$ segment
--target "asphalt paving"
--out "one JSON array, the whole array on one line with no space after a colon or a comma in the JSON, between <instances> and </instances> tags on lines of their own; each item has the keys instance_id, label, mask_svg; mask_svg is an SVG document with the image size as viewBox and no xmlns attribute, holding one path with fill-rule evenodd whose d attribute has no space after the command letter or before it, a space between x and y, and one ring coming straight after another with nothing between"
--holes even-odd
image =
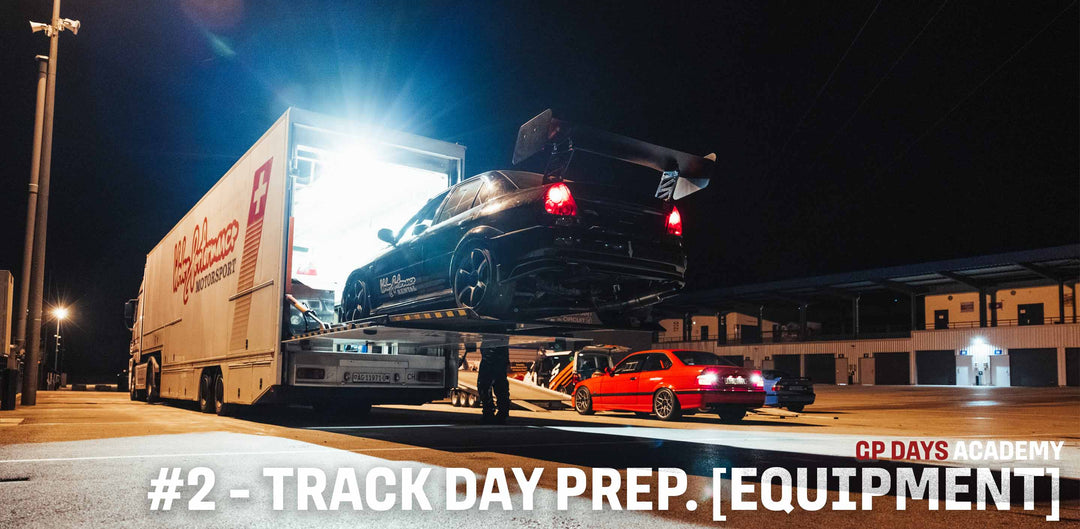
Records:
<instances>
[{"instance_id":1,"label":"asphalt paving","mask_svg":"<svg viewBox=\"0 0 1080 529\"><path fill-rule=\"evenodd\" d=\"M1009 511L931 511L915 505L900 513L891 497L877 498L872 511L734 511L722 504L728 522L712 520L713 485L730 491L731 480L712 481L712 469L738 467L798 469L880 467L895 475L896 467L929 468L934 462L856 461L853 448L859 440L1055 440L1063 443L1063 460L1051 463L1063 472L1061 519L1080 522L1077 481L1080 449L1080 393L1071 388L953 388L819 387L817 404L800 414L768 408L752 415L741 425L725 425L703 414L673 424L613 412L584 418L571 411L515 414L506 426L479 425L477 410L444 405L377 407L367 419L317 416L305 409L249 410L240 417L219 417L200 413L185 404L153 405L128 401L126 394L60 391L39 393L39 406L0 413L0 497L9 498L0 514L1 527L127 526L131 527L356 525L358 520L387 527L640 527L703 526L773 527L778 522L831 527L902 526L1040 526L1049 510L1047 487L1037 489L1035 510L1024 511L1018 499ZM285 481L283 510L273 509L273 487L263 468L321 469L328 503L340 469L353 468L360 477L373 468L386 468L401 479L402 468L429 468L432 511L354 509L350 506L331 511L298 508L296 481ZM628 468L680 468L688 474L686 490L667 511L656 512L658 480L643 497L653 502L651 511L592 510L592 495L599 487L593 481L562 510L555 507L558 469L590 471L595 468L614 468L625 486ZM503 512L499 503L457 511L446 510L446 469L461 467L483 477L477 484L479 497L490 484L498 493L499 479L484 476L492 469L542 469L532 511L522 510L526 493L508 476L512 510ZM168 511L150 509L149 493L162 468L189 473L199 466L210 470L218 480L204 500L216 502L213 511L192 511L189 503L199 484L184 482L183 495ZM838 498L838 481L830 478L827 497ZM249 491L247 498L231 498L232 489ZM859 498L860 483L854 482L852 497ZM748 479L760 488L760 476Z\"/></svg>"}]
</instances>

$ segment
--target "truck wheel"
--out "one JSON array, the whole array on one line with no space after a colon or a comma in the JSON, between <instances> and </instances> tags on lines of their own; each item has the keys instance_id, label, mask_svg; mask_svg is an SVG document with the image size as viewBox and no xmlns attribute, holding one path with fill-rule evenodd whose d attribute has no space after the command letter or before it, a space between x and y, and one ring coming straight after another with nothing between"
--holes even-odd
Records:
<instances>
[{"instance_id":1,"label":"truck wheel","mask_svg":"<svg viewBox=\"0 0 1080 529\"><path fill-rule=\"evenodd\" d=\"M479 403L477 397L471 393L466 395L466 406L472 408L478 407Z\"/></svg>"},{"instance_id":2,"label":"truck wheel","mask_svg":"<svg viewBox=\"0 0 1080 529\"><path fill-rule=\"evenodd\" d=\"M654 394L653 403L653 411L660 420L666 421L677 420L681 414L681 409L677 398L674 392L667 388L662 388Z\"/></svg>"},{"instance_id":3,"label":"truck wheel","mask_svg":"<svg viewBox=\"0 0 1080 529\"><path fill-rule=\"evenodd\" d=\"M199 388L199 397L198 402L199 410L204 413L211 413L215 412L215 408L214 401L212 396L215 390L214 379L209 372L204 372L201 377Z\"/></svg>"},{"instance_id":4,"label":"truck wheel","mask_svg":"<svg viewBox=\"0 0 1080 529\"><path fill-rule=\"evenodd\" d=\"M492 252L487 244L480 240L464 241L454 256L451 268L451 282L454 298L458 307L474 309L479 314L490 316L501 316L508 310L512 299L511 289L500 283L497 267Z\"/></svg>"},{"instance_id":5,"label":"truck wheel","mask_svg":"<svg viewBox=\"0 0 1080 529\"><path fill-rule=\"evenodd\" d=\"M159 365L156 358L151 357L147 364L146 383L146 402L151 403L157 403L160 399L160 392Z\"/></svg>"},{"instance_id":6,"label":"truck wheel","mask_svg":"<svg viewBox=\"0 0 1080 529\"><path fill-rule=\"evenodd\" d=\"M368 282L358 276L350 276L343 290L342 303L339 315L339 323L342 323L367 318L370 314L370 308L369 304L370 296L368 290Z\"/></svg>"},{"instance_id":7,"label":"truck wheel","mask_svg":"<svg viewBox=\"0 0 1080 529\"><path fill-rule=\"evenodd\" d=\"M461 407L462 403L461 400L461 396L459 392L455 390L451 395L451 400L452 406L457 407Z\"/></svg>"},{"instance_id":8,"label":"truck wheel","mask_svg":"<svg viewBox=\"0 0 1080 529\"><path fill-rule=\"evenodd\" d=\"M582 415L592 415L594 412L591 394L587 388L583 386L576 391L574 395L574 405L577 412Z\"/></svg>"},{"instance_id":9,"label":"truck wheel","mask_svg":"<svg viewBox=\"0 0 1080 529\"><path fill-rule=\"evenodd\" d=\"M224 401L225 387L223 377L220 373L214 376L213 388L214 386L213 412L221 416L226 416L230 414L231 406Z\"/></svg>"},{"instance_id":10,"label":"truck wheel","mask_svg":"<svg viewBox=\"0 0 1080 529\"><path fill-rule=\"evenodd\" d=\"M721 408L718 412L721 422L727 424L732 424L740 422L745 416L747 412L747 408L733 407L728 408Z\"/></svg>"}]
</instances>

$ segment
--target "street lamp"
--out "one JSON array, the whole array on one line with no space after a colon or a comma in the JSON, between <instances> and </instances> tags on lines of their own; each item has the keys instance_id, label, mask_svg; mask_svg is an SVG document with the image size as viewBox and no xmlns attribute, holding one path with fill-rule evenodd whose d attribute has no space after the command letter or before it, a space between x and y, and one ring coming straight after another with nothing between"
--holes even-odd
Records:
<instances>
[{"instance_id":1,"label":"street lamp","mask_svg":"<svg viewBox=\"0 0 1080 529\"><path fill-rule=\"evenodd\" d=\"M55 97L59 34L65 30L77 34L82 24L78 21L60 17L60 0L53 0L52 16L49 24L30 22L32 33L43 32L49 39L50 51L48 57L42 127L39 137L35 125L34 152L41 154L39 159L36 153L32 173L38 172L38 180L31 182L30 195L36 194L36 204L33 241L28 241L25 251L31 253L29 276L29 294L25 312L20 310L19 318L25 318L26 324L19 326L19 342L25 352L25 365L22 404L26 406L35 406L38 383L38 366L41 356L39 350L42 325L42 302L44 286L45 255L53 136L54 106ZM29 337L25 332L29 327ZM27 276L27 269L22 274Z\"/></svg>"},{"instance_id":2,"label":"street lamp","mask_svg":"<svg viewBox=\"0 0 1080 529\"><path fill-rule=\"evenodd\" d=\"M57 373L57 377L60 377L61 369L60 371L59 356L61 333L61 322L66 319L69 313L69 309L62 306L60 306L53 309L52 314L56 320L55 350L54 351L54 362L53 366Z\"/></svg>"}]
</instances>

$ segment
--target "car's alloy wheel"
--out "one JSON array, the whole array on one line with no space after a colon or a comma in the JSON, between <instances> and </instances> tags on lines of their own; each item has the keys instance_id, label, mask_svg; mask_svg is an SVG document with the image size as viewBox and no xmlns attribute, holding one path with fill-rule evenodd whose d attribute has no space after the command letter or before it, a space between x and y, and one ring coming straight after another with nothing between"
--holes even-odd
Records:
<instances>
[{"instance_id":1,"label":"car's alloy wheel","mask_svg":"<svg viewBox=\"0 0 1080 529\"><path fill-rule=\"evenodd\" d=\"M663 388L654 393L653 406L653 410L659 419L664 420L673 420L679 418L679 404L675 395L670 389Z\"/></svg>"},{"instance_id":2,"label":"car's alloy wheel","mask_svg":"<svg viewBox=\"0 0 1080 529\"><path fill-rule=\"evenodd\" d=\"M454 293L459 306L476 309L484 302L489 293L490 288L493 284L493 267L490 252L482 248L474 248L457 263L454 281Z\"/></svg>"},{"instance_id":3,"label":"car's alloy wheel","mask_svg":"<svg viewBox=\"0 0 1080 529\"><path fill-rule=\"evenodd\" d=\"M589 415L594 412L593 408L591 395L589 391L586 387L581 387L574 393L574 400L575 410L580 414L585 415Z\"/></svg>"},{"instance_id":4,"label":"car's alloy wheel","mask_svg":"<svg viewBox=\"0 0 1080 529\"><path fill-rule=\"evenodd\" d=\"M365 318L370 314L369 297L367 289L367 284L363 279L350 278L343 293L341 312L339 316L341 323Z\"/></svg>"}]
</instances>

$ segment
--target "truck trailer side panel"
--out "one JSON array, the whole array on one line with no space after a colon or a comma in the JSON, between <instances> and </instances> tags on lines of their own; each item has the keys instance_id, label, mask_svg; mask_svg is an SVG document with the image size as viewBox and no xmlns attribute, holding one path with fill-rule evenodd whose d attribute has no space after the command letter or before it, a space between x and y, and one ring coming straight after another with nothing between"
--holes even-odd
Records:
<instances>
[{"instance_id":1,"label":"truck trailer side panel","mask_svg":"<svg viewBox=\"0 0 1080 529\"><path fill-rule=\"evenodd\" d=\"M250 404L265 390L281 382L279 365L284 230L289 118L287 112L213 187L148 256L142 310L142 355L159 357L161 397L191 400L198 398L199 382L204 369L220 370L225 382L225 403Z\"/></svg>"}]
</instances>

